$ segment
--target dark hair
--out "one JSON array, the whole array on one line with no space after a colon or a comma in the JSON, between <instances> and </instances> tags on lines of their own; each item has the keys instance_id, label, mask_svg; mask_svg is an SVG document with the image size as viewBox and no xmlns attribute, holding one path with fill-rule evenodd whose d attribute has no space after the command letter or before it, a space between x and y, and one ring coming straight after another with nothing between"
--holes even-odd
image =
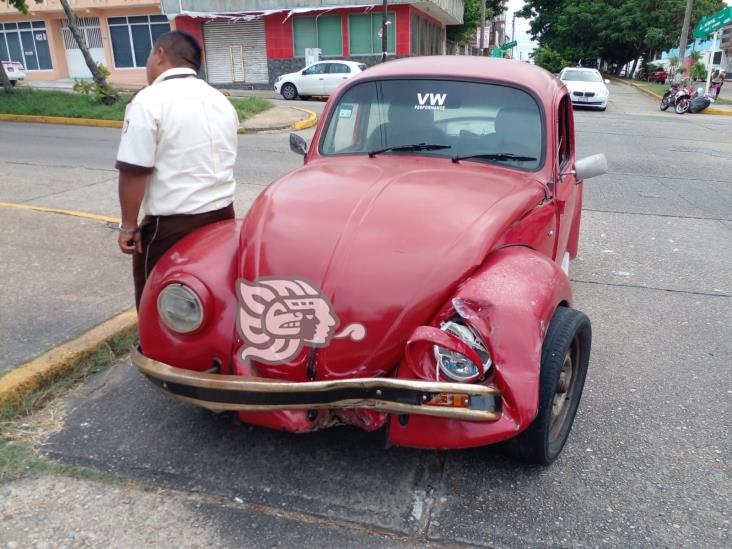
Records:
<instances>
[{"instance_id":1,"label":"dark hair","mask_svg":"<svg viewBox=\"0 0 732 549\"><path fill-rule=\"evenodd\" d=\"M176 30L164 34L158 37L154 44L153 49L162 48L173 65L177 67L187 66L193 69L198 73L200 70L202 62L202 50L197 40L191 35L185 32Z\"/></svg>"}]
</instances>

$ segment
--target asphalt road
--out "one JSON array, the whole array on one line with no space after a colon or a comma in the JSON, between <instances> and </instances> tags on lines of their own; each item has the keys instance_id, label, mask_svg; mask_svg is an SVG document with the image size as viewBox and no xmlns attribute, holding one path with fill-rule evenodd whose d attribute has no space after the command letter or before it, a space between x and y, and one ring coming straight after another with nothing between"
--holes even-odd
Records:
<instances>
[{"instance_id":1,"label":"asphalt road","mask_svg":"<svg viewBox=\"0 0 732 549\"><path fill-rule=\"evenodd\" d=\"M729 419L732 300L732 117L660 113L655 102L631 88L611 83L611 101L607 112L576 112L578 156L605 152L611 172L586 183L580 255L570 268L578 308L588 313L593 323L593 351L586 389L574 429L559 461L547 468L520 466L489 448L447 453L383 447L383 435L342 428L300 436L240 425L164 397L124 362L85 384L68 403L63 426L43 447L51 458L125 476L184 494L204 495L207 502L185 510L214 524L221 545L419 546L464 544L495 547L618 546L629 547L729 547L730 469ZM45 283L79 309L90 308L81 298L103 278L117 301L130 303L125 258L115 258L114 242L102 224L64 225L70 219L3 209L0 217L1 277L14 272L11 285L3 284L3 310L0 345L17 345L4 335L29 299L36 300L22 332L29 341L38 337L34 323L46 319L52 333L61 315L28 293L51 297ZM115 131L5 124L0 125L0 200L19 200L101 213L116 213L113 174L109 169L117 136ZM241 136L239 210L267 181L300 163L298 157L288 154L286 135ZM57 257L52 254L70 236L95 243L87 248L73 240L77 255ZM84 288L68 290L64 285L100 268ZM39 263L35 271L17 265Z\"/></svg>"}]
</instances>

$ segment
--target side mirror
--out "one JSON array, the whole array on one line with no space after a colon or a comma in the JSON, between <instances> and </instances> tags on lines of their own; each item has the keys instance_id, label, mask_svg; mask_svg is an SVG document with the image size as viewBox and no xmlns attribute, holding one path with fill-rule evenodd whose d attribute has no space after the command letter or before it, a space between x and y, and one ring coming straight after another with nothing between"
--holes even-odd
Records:
<instances>
[{"instance_id":1,"label":"side mirror","mask_svg":"<svg viewBox=\"0 0 732 549\"><path fill-rule=\"evenodd\" d=\"M289 142L291 151L303 156L305 156L307 152L307 143L304 138L297 134L291 133L289 136Z\"/></svg>"},{"instance_id":2,"label":"side mirror","mask_svg":"<svg viewBox=\"0 0 732 549\"><path fill-rule=\"evenodd\" d=\"M610 84L610 80L608 79L604 79L604 83L606 84Z\"/></svg>"},{"instance_id":3,"label":"side mirror","mask_svg":"<svg viewBox=\"0 0 732 549\"><path fill-rule=\"evenodd\" d=\"M604 154L597 154L576 161L575 166L576 179L578 182L607 173L608 168L607 164L607 160Z\"/></svg>"}]
</instances>

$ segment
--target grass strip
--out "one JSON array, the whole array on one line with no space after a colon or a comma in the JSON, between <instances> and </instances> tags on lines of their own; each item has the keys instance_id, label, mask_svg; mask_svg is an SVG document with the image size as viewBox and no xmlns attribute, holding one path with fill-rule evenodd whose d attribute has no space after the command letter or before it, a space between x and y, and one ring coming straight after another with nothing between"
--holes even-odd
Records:
<instances>
[{"instance_id":1,"label":"grass strip","mask_svg":"<svg viewBox=\"0 0 732 549\"><path fill-rule=\"evenodd\" d=\"M57 397L67 393L80 382L92 375L102 372L128 352L130 347L137 338L136 332L115 336L89 354L65 374L23 395L20 399L9 401L0 407L0 481L14 478L26 472L48 473L59 474L81 479L125 484L131 482L126 479L103 473L87 468L64 465L41 457L27 441L14 439L10 432L13 427Z\"/></svg>"},{"instance_id":2,"label":"grass strip","mask_svg":"<svg viewBox=\"0 0 732 549\"><path fill-rule=\"evenodd\" d=\"M0 90L0 114L13 114L111 120L123 120L126 103L131 95L127 93L120 93L120 100L112 105L105 105L89 96L71 92L42 90L27 88L19 88L10 94ZM253 97L230 99L242 121L273 106L271 102L264 98L253 96Z\"/></svg>"}]
</instances>

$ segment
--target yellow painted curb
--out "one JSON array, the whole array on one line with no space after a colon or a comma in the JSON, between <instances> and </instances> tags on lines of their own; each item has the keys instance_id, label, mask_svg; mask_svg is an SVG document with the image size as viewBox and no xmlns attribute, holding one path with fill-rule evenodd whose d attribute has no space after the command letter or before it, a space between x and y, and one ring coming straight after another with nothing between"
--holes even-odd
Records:
<instances>
[{"instance_id":1,"label":"yellow painted curb","mask_svg":"<svg viewBox=\"0 0 732 549\"><path fill-rule=\"evenodd\" d=\"M124 121L112 120L93 119L47 116L26 115L14 114L0 114L0 121L9 121L24 122L43 123L87 126L113 128L122 128Z\"/></svg>"},{"instance_id":2,"label":"yellow painted curb","mask_svg":"<svg viewBox=\"0 0 732 549\"><path fill-rule=\"evenodd\" d=\"M129 309L72 340L52 349L39 357L18 367L0 378L0 406L21 398L24 394L37 388L43 384L69 371L79 362L100 346L116 336L128 333L135 329L137 322L137 315L135 309Z\"/></svg>"},{"instance_id":3,"label":"yellow painted curb","mask_svg":"<svg viewBox=\"0 0 732 549\"><path fill-rule=\"evenodd\" d=\"M90 219L112 223L120 223L122 219L114 217L77 211L26 204L21 204L5 202L0 202L0 207L7 207L19 209L28 209L41 212L54 213Z\"/></svg>"},{"instance_id":4,"label":"yellow painted curb","mask_svg":"<svg viewBox=\"0 0 732 549\"><path fill-rule=\"evenodd\" d=\"M297 110L307 113L309 115L307 119L301 121L295 122L291 127L296 130L301 130L309 128L317 124L317 114L313 111L306 109L295 107L291 107Z\"/></svg>"},{"instance_id":5,"label":"yellow painted curb","mask_svg":"<svg viewBox=\"0 0 732 549\"><path fill-rule=\"evenodd\" d=\"M612 79L623 84L633 87L646 94L658 100L662 99L662 96L637 84L618 79ZM696 114L714 114L719 115L732 116L732 109L722 109L711 106Z\"/></svg>"}]
</instances>

